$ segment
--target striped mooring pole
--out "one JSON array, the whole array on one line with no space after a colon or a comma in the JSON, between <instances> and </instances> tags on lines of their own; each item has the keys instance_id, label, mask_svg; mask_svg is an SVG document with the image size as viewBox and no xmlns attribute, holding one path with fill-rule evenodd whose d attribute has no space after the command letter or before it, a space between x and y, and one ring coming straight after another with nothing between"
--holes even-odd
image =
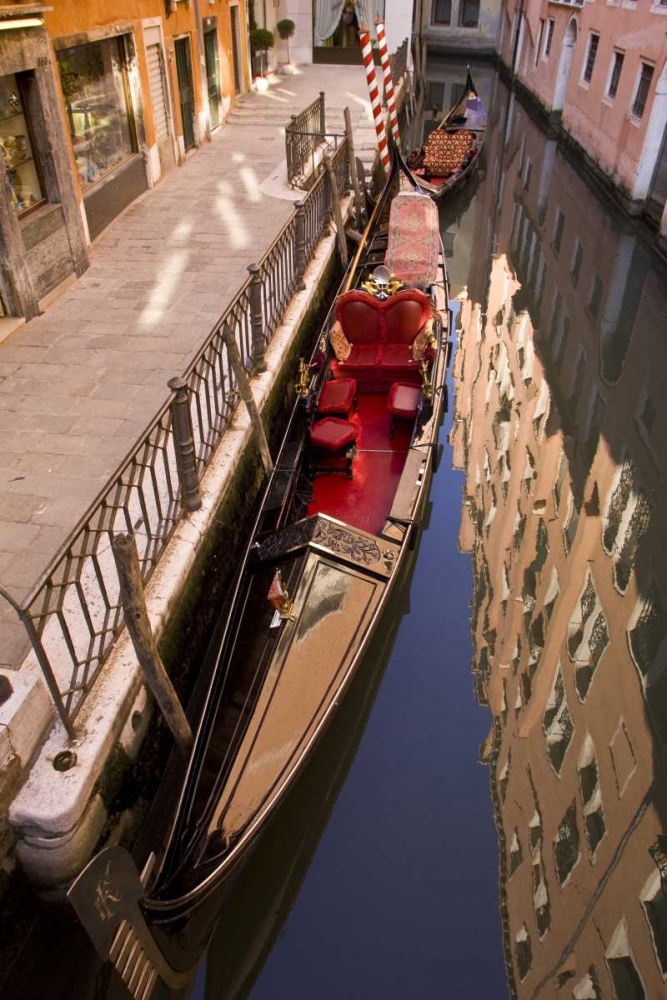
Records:
<instances>
[{"instance_id":1,"label":"striped mooring pole","mask_svg":"<svg viewBox=\"0 0 667 1000\"><path fill-rule=\"evenodd\" d=\"M359 32L362 54L377 137L380 155L385 174L389 174L390 160L386 132L373 58L370 31L364 26L360 26Z\"/></svg>"},{"instance_id":2,"label":"striped mooring pole","mask_svg":"<svg viewBox=\"0 0 667 1000\"><path fill-rule=\"evenodd\" d=\"M400 150L400 137L393 81L392 77L384 24L383 19L379 17L375 20L384 82L385 97L389 113L390 124L394 140Z\"/></svg>"}]
</instances>

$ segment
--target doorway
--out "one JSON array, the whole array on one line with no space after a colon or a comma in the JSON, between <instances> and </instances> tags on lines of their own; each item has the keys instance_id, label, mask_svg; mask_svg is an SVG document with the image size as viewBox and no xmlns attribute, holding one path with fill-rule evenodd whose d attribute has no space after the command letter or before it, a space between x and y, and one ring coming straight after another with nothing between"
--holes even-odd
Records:
<instances>
[{"instance_id":1,"label":"doorway","mask_svg":"<svg viewBox=\"0 0 667 1000\"><path fill-rule=\"evenodd\" d=\"M217 36L217 29L213 28L204 32L204 44L210 124L211 129L217 128L220 123L220 109L221 99L219 75Z\"/></svg>"},{"instance_id":2,"label":"doorway","mask_svg":"<svg viewBox=\"0 0 667 1000\"><path fill-rule=\"evenodd\" d=\"M240 94L243 89L242 83L243 77L241 65L241 60L239 42L240 27L239 20L239 9L238 5L230 6L231 34L233 58L233 70L235 94Z\"/></svg>"},{"instance_id":3,"label":"doorway","mask_svg":"<svg viewBox=\"0 0 667 1000\"><path fill-rule=\"evenodd\" d=\"M560 59L552 109L555 112L562 112L564 104L577 37L577 24L573 17L567 27L563 43Z\"/></svg>"},{"instance_id":4,"label":"doorway","mask_svg":"<svg viewBox=\"0 0 667 1000\"><path fill-rule=\"evenodd\" d=\"M194 128L195 112L194 90L189 36L185 36L175 40L175 48L180 107L183 127L183 136L185 152L195 147L195 132Z\"/></svg>"}]
</instances>

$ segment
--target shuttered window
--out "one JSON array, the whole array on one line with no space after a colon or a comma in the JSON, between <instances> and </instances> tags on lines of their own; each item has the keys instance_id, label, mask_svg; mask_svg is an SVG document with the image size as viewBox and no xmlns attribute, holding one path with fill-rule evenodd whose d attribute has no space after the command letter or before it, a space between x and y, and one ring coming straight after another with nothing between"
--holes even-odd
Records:
<instances>
[{"instance_id":1,"label":"shuttered window","mask_svg":"<svg viewBox=\"0 0 667 1000\"><path fill-rule=\"evenodd\" d=\"M168 109L165 91L165 83L161 44L152 44L147 46L147 58L150 93L157 141L162 143L169 135L169 120Z\"/></svg>"}]
</instances>

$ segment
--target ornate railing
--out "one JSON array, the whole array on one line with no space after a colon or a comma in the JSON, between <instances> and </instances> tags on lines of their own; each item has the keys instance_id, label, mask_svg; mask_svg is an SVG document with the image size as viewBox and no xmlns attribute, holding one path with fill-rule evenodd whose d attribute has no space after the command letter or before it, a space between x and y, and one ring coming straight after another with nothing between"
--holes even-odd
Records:
<instances>
[{"instance_id":1,"label":"ornate railing","mask_svg":"<svg viewBox=\"0 0 667 1000\"><path fill-rule=\"evenodd\" d=\"M331 154L338 149L343 136L339 133L327 132L326 123L325 94L320 91L320 96L301 112L297 115L293 115L285 130L286 157L288 182L294 187L303 187L309 179L313 177L318 167L318 160L325 152Z\"/></svg>"},{"instance_id":2,"label":"ornate railing","mask_svg":"<svg viewBox=\"0 0 667 1000\"><path fill-rule=\"evenodd\" d=\"M64 726L74 736L73 722L104 663L122 626L118 578L111 547L113 534L132 531L136 539L143 579L148 581L185 511L199 508L198 483L227 428L240 396L223 338L224 329L231 329L247 366L261 371L265 351L330 220L331 196L326 174L322 174L259 262L249 267L249 277L217 322L181 379L171 379L172 398L166 402L56 554L28 596L20 603L0 588L0 594L14 609L25 628ZM347 143L344 139L332 158L340 192L348 190ZM189 445L189 463L184 455Z\"/></svg>"}]
</instances>

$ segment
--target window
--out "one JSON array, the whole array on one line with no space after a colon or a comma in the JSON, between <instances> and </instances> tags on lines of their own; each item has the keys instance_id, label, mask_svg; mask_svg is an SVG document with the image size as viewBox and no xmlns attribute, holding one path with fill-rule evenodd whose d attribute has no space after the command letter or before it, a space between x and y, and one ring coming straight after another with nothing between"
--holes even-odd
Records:
<instances>
[{"instance_id":1,"label":"window","mask_svg":"<svg viewBox=\"0 0 667 1000\"><path fill-rule=\"evenodd\" d=\"M601 994L596 972L594 967L590 966L587 974L574 985L572 994L573 1000L601 1000Z\"/></svg>"},{"instance_id":2,"label":"window","mask_svg":"<svg viewBox=\"0 0 667 1000\"><path fill-rule=\"evenodd\" d=\"M646 1000L646 993L641 978L632 958L628 937L627 923L623 919L615 931L606 956L607 964L612 981L615 997L619 1000Z\"/></svg>"},{"instance_id":3,"label":"window","mask_svg":"<svg viewBox=\"0 0 667 1000\"><path fill-rule=\"evenodd\" d=\"M617 93L621 72L624 60L624 53L615 50L611 70L607 92L607 96L611 99L615 98Z\"/></svg>"},{"instance_id":4,"label":"window","mask_svg":"<svg viewBox=\"0 0 667 1000\"><path fill-rule=\"evenodd\" d=\"M599 600L592 575L589 569L579 603L574 610L568 628L567 646L569 655L574 662L575 674L575 685L579 698L583 701L586 697L595 671L609 643L609 634L606 616Z\"/></svg>"},{"instance_id":5,"label":"window","mask_svg":"<svg viewBox=\"0 0 667 1000\"><path fill-rule=\"evenodd\" d=\"M429 106L443 110L445 97L445 82L429 81L428 86L428 100Z\"/></svg>"},{"instance_id":6,"label":"window","mask_svg":"<svg viewBox=\"0 0 667 1000\"><path fill-rule=\"evenodd\" d=\"M551 693L547 702L543 720L543 730L545 735L547 748L547 755L556 774L560 775L565 755L572 739L574 729L570 715L565 692L562 670L559 664Z\"/></svg>"},{"instance_id":7,"label":"window","mask_svg":"<svg viewBox=\"0 0 667 1000\"><path fill-rule=\"evenodd\" d=\"M545 23L545 19L539 19L539 26L537 42L535 49L535 55L534 66L537 67L544 37Z\"/></svg>"},{"instance_id":8,"label":"window","mask_svg":"<svg viewBox=\"0 0 667 1000\"><path fill-rule=\"evenodd\" d=\"M547 58L550 54L552 46L555 24L555 20L550 18L547 22L547 30L544 49L544 57Z\"/></svg>"},{"instance_id":9,"label":"window","mask_svg":"<svg viewBox=\"0 0 667 1000\"><path fill-rule=\"evenodd\" d=\"M432 11L432 23L435 24L449 25L451 22L451 0L433 0Z\"/></svg>"},{"instance_id":10,"label":"window","mask_svg":"<svg viewBox=\"0 0 667 1000\"><path fill-rule=\"evenodd\" d=\"M544 937L550 927L550 905L545 871L540 852L537 850L533 859L532 871L533 902L535 913L536 923L540 940Z\"/></svg>"},{"instance_id":11,"label":"window","mask_svg":"<svg viewBox=\"0 0 667 1000\"><path fill-rule=\"evenodd\" d=\"M526 979L532 963L532 952L530 940L525 923L520 929L515 938L516 944L516 961L520 980Z\"/></svg>"},{"instance_id":12,"label":"window","mask_svg":"<svg viewBox=\"0 0 667 1000\"><path fill-rule=\"evenodd\" d=\"M25 112L22 94L22 84L26 74L0 76L0 154L4 161L11 200L15 211L20 215L45 201L38 163L34 155L30 124Z\"/></svg>"},{"instance_id":13,"label":"window","mask_svg":"<svg viewBox=\"0 0 667 1000\"><path fill-rule=\"evenodd\" d=\"M554 842L554 854L557 880L561 886L566 882L579 859L579 833L576 820L576 805L573 801L561 822Z\"/></svg>"},{"instance_id":14,"label":"window","mask_svg":"<svg viewBox=\"0 0 667 1000\"><path fill-rule=\"evenodd\" d=\"M595 855L598 846L605 834L606 830L599 779L599 774L594 746L590 736L586 736L582 747L577 766L584 816L584 823L592 860Z\"/></svg>"},{"instance_id":15,"label":"window","mask_svg":"<svg viewBox=\"0 0 667 1000\"><path fill-rule=\"evenodd\" d=\"M594 277L588 305L588 311L589 315L594 322L598 320L601 305L604 286L598 274L595 274Z\"/></svg>"},{"instance_id":16,"label":"window","mask_svg":"<svg viewBox=\"0 0 667 1000\"><path fill-rule=\"evenodd\" d=\"M577 238L575 242L570 273L573 284L576 286L578 283L583 257L583 245L579 239Z\"/></svg>"},{"instance_id":17,"label":"window","mask_svg":"<svg viewBox=\"0 0 667 1000\"><path fill-rule=\"evenodd\" d=\"M83 45L58 52L58 61L68 123L80 182L83 189L88 188L134 153L137 149L133 122L128 102L125 41L122 37Z\"/></svg>"},{"instance_id":18,"label":"window","mask_svg":"<svg viewBox=\"0 0 667 1000\"><path fill-rule=\"evenodd\" d=\"M523 858L521 846L518 835L518 830L515 828L509 850L509 866L510 876L514 873L521 863Z\"/></svg>"},{"instance_id":19,"label":"window","mask_svg":"<svg viewBox=\"0 0 667 1000\"><path fill-rule=\"evenodd\" d=\"M462 0L459 24L463 27L477 27L479 18L479 12L480 0Z\"/></svg>"},{"instance_id":20,"label":"window","mask_svg":"<svg viewBox=\"0 0 667 1000\"><path fill-rule=\"evenodd\" d=\"M654 67L646 63L642 62L640 75L635 96L632 107L632 115L639 120L643 117L654 72Z\"/></svg>"},{"instance_id":21,"label":"window","mask_svg":"<svg viewBox=\"0 0 667 1000\"><path fill-rule=\"evenodd\" d=\"M642 895L642 902L649 925L656 954L663 977L667 976L667 895L657 871L651 878Z\"/></svg>"},{"instance_id":22,"label":"window","mask_svg":"<svg viewBox=\"0 0 667 1000\"><path fill-rule=\"evenodd\" d=\"M647 598L642 602L636 615L636 619L632 628L629 632L629 645L635 663L645 680L656 659L667 634L667 613L659 590L653 583L649 588Z\"/></svg>"},{"instance_id":23,"label":"window","mask_svg":"<svg viewBox=\"0 0 667 1000\"><path fill-rule=\"evenodd\" d=\"M552 247L556 256L560 251L564 227L565 217L562 211L559 208L556 213L554 227L554 231L552 243Z\"/></svg>"},{"instance_id":24,"label":"window","mask_svg":"<svg viewBox=\"0 0 667 1000\"><path fill-rule=\"evenodd\" d=\"M589 41L586 59L583 74L583 81L588 84L591 80L594 68L600 37L596 32L590 32Z\"/></svg>"}]
</instances>

